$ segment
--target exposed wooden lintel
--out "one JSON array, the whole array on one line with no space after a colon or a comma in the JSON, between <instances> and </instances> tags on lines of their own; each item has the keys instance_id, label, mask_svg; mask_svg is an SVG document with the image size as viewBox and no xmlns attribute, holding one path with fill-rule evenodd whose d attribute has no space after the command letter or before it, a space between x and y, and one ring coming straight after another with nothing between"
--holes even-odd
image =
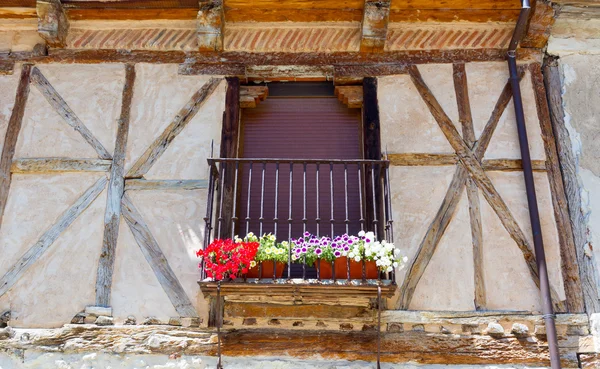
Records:
<instances>
[{"instance_id":1,"label":"exposed wooden lintel","mask_svg":"<svg viewBox=\"0 0 600 369\"><path fill-rule=\"evenodd\" d=\"M459 161L457 154L443 154L421 153L392 153L387 156L393 166L441 166L456 165ZM485 171L518 171L522 170L522 163L520 159L486 159L482 161L482 166ZM543 160L532 160L532 170L541 172L546 171L546 162Z\"/></svg>"},{"instance_id":2,"label":"exposed wooden lintel","mask_svg":"<svg viewBox=\"0 0 600 369\"><path fill-rule=\"evenodd\" d=\"M361 33L360 52L384 52L385 44L387 37L387 32L389 17L391 0L365 0L364 2L363 15L361 27Z\"/></svg>"},{"instance_id":3,"label":"exposed wooden lintel","mask_svg":"<svg viewBox=\"0 0 600 369\"><path fill-rule=\"evenodd\" d=\"M106 172L110 170L112 162L112 160L100 159L80 159L58 158L23 158L13 160L11 168L11 173L26 174L31 174L53 172Z\"/></svg>"},{"instance_id":4,"label":"exposed wooden lintel","mask_svg":"<svg viewBox=\"0 0 600 369\"><path fill-rule=\"evenodd\" d=\"M208 180L158 180L136 179L127 179L125 182L125 191L138 190L187 190L208 189Z\"/></svg>"},{"instance_id":5,"label":"exposed wooden lintel","mask_svg":"<svg viewBox=\"0 0 600 369\"><path fill-rule=\"evenodd\" d=\"M69 23L67 15L62 5L60 0L37 0L36 6L36 10L38 17L38 32L43 39L46 40L47 44L52 47L64 47L66 44L66 39L69 28Z\"/></svg>"},{"instance_id":6,"label":"exposed wooden lintel","mask_svg":"<svg viewBox=\"0 0 600 369\"><path fill-rule=\"evenodd\" d=\"M198 24L197 33L199 50L204 50L219 51L223 50L224 40L224 29L225 23L223 5L223 0L200 0L200 9L197 18Z\"/></svg>"}]
</instances>

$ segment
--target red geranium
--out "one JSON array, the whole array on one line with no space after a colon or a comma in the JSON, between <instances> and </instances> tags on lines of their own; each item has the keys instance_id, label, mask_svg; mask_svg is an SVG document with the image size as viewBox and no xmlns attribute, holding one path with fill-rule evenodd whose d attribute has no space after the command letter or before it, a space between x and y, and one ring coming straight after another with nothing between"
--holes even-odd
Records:
<instances>
[{"instance_id":1,"label":"red geranium","mask_svg":"<svg viewBox=\"0 0 600 369\"><path fill-rule=\"evenodd\" d=\"M222 280L228 278L234 279L239 275L247 273L251 262L254 259L259 247L259 242L241 242L237 243L230 239L221 240L217 239L212 242L205 250L199 250L196 256L204 258L204 266L207 276L217 280ZM200 265L202 269L202 262Z\"/></svg>"}]
</instances>

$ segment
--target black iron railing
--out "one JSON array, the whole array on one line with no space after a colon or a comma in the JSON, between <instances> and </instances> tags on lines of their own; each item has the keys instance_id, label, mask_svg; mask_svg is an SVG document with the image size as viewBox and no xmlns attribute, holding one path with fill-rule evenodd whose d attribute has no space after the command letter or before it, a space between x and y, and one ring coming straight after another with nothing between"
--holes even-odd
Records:
<instances>
[{"instance_id":1,"label":"black iron railing","mask_svg":"<svg viewBox=\"0 0 600 369\"><path fill-rule=\"evenodd\" d=\"M236 235L272 233L280 241L285 240L289 242L307 232L320 236L336 236L342 234L356 234L360 231L373 231L377 239L393 242L393 224L389 169L389 160L302 159L232 158L209 158L208 163L210 168L205 226L204 247L208 246L213 239L232 238ZM273 266L273 279L262 282L278 282L300 278L306 281L321 281L320 268L308 268L305 261L301 264L292 264L292 252L290 247L288 254L287 270L281 279L276 278L276 262ZM395 271L378 274L378 281L395 284ZM358 279L366 283L365 265L364 261L362 265L363 275ZM348 258L346 280L350 280L350 262ZM332 262L333 277L335 281L335 267ZM207 276L202 269L202 280ZM325 262L319 259L315 263Z\"/></svg>"}]
</instances>

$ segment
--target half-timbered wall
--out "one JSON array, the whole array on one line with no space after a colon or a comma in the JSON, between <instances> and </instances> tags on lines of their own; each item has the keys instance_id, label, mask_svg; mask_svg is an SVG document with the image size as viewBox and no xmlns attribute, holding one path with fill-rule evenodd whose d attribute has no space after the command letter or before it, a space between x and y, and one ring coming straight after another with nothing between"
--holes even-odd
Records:
<instances>
[{"instance_id":1,"label":"half-timbered wall","mask_svg":"<svg viewBox=\"0 0 600 369\"><path fill-rule=\"evenodd\" d=\"M34 66L16 66L13 75L0 76L0 137L5 137L9 122L14 121L15 95L23 112L22 124L16 133L10 190L0 229L0 310L12 311L11 325L29 327L60 327L87 306L108 300L117 324L132 315L140 322L150 316L166 322L173 316L202 317L206 325L207 306L196 283L198 277L195 251L202 243L207 171L205 159L213 151L218 154L226 86L226 81L208 76L179 76L177 64L88 64L45 64ZM403 291L387 307L423 310L540 310L539 293L525 257L532 244L513 110L506 88L508 73L505 63L469 63L465 65L422 65L409 69L407 74L378 78L382 149L393 163L392 174L395 244L406 252L410 262L397 276ZM547 153L534 85L539 75L537 67L525 65L521 83L541 214L551 282L558 300L565 300L559 238L549 179ZM482 163L466 170L458 161L456 152L466 144ZM445 125L444 114L452 121L455 133ZM98 275L113 285L96 284ZM32 158L62 158L49 162ZM487 199L498 193L503 201ZM445 217L435 216L443 205ZM124 187L122 208L117 204ZM119 223L114 219L122 211Z\"/></svg>"}]
</instances>

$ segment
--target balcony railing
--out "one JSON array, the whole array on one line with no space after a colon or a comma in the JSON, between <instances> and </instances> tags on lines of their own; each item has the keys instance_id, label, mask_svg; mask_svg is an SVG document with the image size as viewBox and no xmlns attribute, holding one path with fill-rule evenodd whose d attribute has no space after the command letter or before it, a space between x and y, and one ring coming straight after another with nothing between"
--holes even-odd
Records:
<instances>
[{"instance_id":1,"label":"balcony railing","mask_svg":"<svg viewBox=\"0 0 600 369\"><path fill-rule=\"evenodd\" d=\"M374 232L377 239L393 242L393 227L389 171L389 161L378 160L235 158L209 158L208 163L210 168L205 226L204 249L213 239L232 238L236 235L243 236L249 232L257 234L272 233L280 241L297 238L308 232L317 236L328 236L333 237L343 234L356 234L361 230ZM317 268L308 267L305 260L300 264L292 263L292 252L290 247L287 266L282 278L276 278L277 265L273 260L273 279L258 278L251 281L267 283L285 283L291 280L312 283L325 283L320 274L322 260L316 260ZM367 281L364 260L362 264L362 278L350 278L350 262L348 259L346 279L335 279L335 266L332 262L333 282L342 283L372 283L395 284L395 272L379 273L376 280ZM202 280L207 276L202 268ZM248 281L244 278L237 281Z\"/></svg>"}]
</instances>

